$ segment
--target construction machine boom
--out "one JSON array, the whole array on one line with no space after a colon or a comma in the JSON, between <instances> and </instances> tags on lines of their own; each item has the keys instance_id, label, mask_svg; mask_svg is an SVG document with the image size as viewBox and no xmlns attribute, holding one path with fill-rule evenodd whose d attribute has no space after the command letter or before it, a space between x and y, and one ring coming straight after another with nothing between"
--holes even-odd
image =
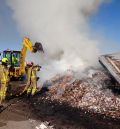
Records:
<instances>
[{"instance_id":1,"label":"construction machine boom","mask_svg":"<svg viewBox=\"0 0 120 129\"><path fill-rule=\"evenodd\" d=\"M25 37L23 40L23 47L21 51L20 62L20 73L18 74L23 75L25 74L25 61L27 49L31 52L36 53L38 51L43 51L43 49L42 44L37 42L38 43L35 43L34 47L33 44L30 40L29 38Z\"/></svg>"}]
</instances>

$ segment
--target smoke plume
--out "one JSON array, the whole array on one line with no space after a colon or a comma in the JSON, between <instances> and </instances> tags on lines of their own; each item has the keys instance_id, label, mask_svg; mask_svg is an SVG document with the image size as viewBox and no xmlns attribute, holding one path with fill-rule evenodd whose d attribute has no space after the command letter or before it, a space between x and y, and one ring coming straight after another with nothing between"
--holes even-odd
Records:
<instances>
[{"instance_id":1,"label":"smoke plume","mask_svg":"<svg viewBox=\"0 0 120 129\"><path fill-rule=\"evenodd\" d=\"M99 47L100 41L96 39L93 39L92 35L93 31L92 33L89 26L89 16L96 12L99 7L106 0L7 0L7 3L12 10L13 14L13 17L17 24L22 36L28 36L33 42L38 41L38 42L42 42L44 49L45 53L44 54L30 55L28 59L33 60L37 63L41 64L42 66L41 77L43 80L53 76L53 75L57 73L61 73L69 69L71 69L77 71L82 71L86 68L93 65L96 65L98 55L100 54L99 49Z\"/></svg>"}]
</instances>

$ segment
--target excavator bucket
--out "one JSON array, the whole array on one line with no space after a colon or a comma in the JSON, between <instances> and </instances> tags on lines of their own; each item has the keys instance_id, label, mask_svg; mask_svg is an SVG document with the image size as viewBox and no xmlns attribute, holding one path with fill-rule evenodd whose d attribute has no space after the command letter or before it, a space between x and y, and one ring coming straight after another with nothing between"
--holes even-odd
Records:
<instances>
[{"instance_id":1,"label":"excavator bucket","mask_svg":"<svg viewBox=\"0 0 120 129\"><path fill-rule=\"evenodd\" d=\"M38 52L43 52L44 54L44 50L42 44L40 42L36 42L34 46L33 46L35 54L38 50Z\"/></svg>"}]
</instances>

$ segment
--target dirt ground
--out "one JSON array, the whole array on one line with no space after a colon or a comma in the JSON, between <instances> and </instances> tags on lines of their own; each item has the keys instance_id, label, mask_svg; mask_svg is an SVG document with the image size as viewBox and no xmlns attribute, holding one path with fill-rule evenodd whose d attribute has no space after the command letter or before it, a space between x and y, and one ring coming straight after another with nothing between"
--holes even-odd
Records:
<instances>
[{"instance_id":1,"label":"dirt ground","mask_svg":"<svg viewBox=\"0 0 120 129\"><path fill-rule=\"evenodd\" d=\"M2 113L1 111L0 118L0 129L25 129L23 128L28 129L35 129L35 127L33 127L33 125L30 120L31 118L31 121L33 117L34 118L31 112L31 110L29 106L22 100L15 99L16 102L7 107Z\"/></svg>"}]
</instances>

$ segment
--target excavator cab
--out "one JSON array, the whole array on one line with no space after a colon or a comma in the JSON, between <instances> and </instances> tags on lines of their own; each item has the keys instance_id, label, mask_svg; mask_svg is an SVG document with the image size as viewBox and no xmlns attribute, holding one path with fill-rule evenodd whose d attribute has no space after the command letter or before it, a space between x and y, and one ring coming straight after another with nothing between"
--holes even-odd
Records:
<instances>
[{"instance_id":1,"label":"excavator cab","mask_svg":"<svg viewBox=\"0 0 120 129\"><path fill-rule=\"evenodd\" d=\"M19 67L20 65L20 56L21 52L19 51L14 51L6 50L4 51L3 52L3 58L7 58L8 60L8 65L14 67Z\"/></svg>"},{"instance_id":2,"label":"excavator cab","mask_svg":"<svg viewBox=\"0 0 120 129\"><path fill-rule=\"evenodd\" d=\"M20 57L21 51L16 51L6 50L4 51L3 52L3 58L7 58L8 60L9 73L11 77L13 77L17 78L21 75L19 75L20 71L19 73L20 69Z\"/></svg>"}]
</instances>

